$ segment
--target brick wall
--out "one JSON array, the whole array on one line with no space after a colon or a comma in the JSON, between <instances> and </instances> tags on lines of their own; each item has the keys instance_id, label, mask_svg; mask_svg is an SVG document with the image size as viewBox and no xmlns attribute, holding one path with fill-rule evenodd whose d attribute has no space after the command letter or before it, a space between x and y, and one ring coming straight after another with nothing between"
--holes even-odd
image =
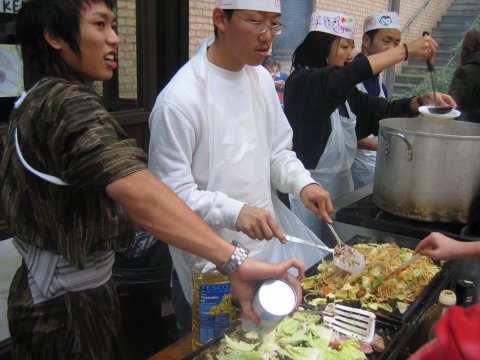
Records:
<instances>
[{"instance_id":1,"label":"brick wall","mask_svg":"<svg viewBox=\"0 0 480 360\"><path fill-rule=\"evenodd\" d=\"M118 70L119 74L119 94L120 98L129 99L137 99L137 73L136 28L136 8L135 1L131 0L120 0L117 2L118 12L118 29L121 42L119 46L119 57L120 61Z\"/></svg>"},{"instance_id":2,"label":"brick wall","mask_svg":"<svg viewBox=\"0 0 480 360\"><path fill-rule=\"evenodd\" d=\"M356 34L355 38L356 50L360 50L363 25L364 18L373 12L382 11L388 11L391 0L336 0L334 7L331 0L316 0L315 7L318 10L323 10L340 11L353 16L356 21ZM213 36L213 25L211 19L211 15L214 4L214 0L190 0L190 29L189 52L190 56L194 55L202 38L208 36ZM426 8L420 12L415 21L407 28L403 34L403 40L408 41L420 36L424 30L431 30L441 18L453 0L431 0ZM402 28L416 12L425 2L425 0L400 0L400 15ZM287 73L290 66L288 63L282 63L282 68Z\"/></svg>"},{"instance_id":3,"label":"brick wall","mask_svg":"<svg viewBox=\"0 0 480 360\"><path fill-rule=\"evenodd\" d=\"M119 70L120 97L130 99L136 99L137 91L136 68L137 64L136 51L136 33L135 0L118 0L119 34L122 40L119 50L120 63ZM353 16L356 21L356 34L355 39L356 51L360 51L363 22L366 16L373 12L389 10L391 0L335 0L335 6L331 6L332 0L316 0L314 9L340 11ZM190 0L189 7L190 26L189 31L189 57L194 56L202 39L208 36L213 36L213 26L211 18L214 0ZM453 0L430 0L429 3L403 33L403 41L408 41L420 36L424 30L431 30L441 18ZM406 24L419 8L423 6L426 0L401 0L400 16L402 27ZM282 70L288 73L290 69L290 61L282 62Z\"/></svg>"}]
</instances>

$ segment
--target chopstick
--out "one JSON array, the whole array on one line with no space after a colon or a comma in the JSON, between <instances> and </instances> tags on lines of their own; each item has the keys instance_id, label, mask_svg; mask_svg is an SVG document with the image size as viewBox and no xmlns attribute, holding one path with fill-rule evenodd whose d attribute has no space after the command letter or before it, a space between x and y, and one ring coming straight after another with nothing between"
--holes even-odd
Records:
<instances>
[{"instance_id":1,"label":"chopstick","mask_svg":"<svg viewBox=\"0 0 480 360\"><path fill-rule=\"evenodd\" d=\"M395 269L393 270L384 277L383 278L383 282L384 282L393 275L396 274L397 274L409 266L418 259L421 255L420 253L416 253L416 254L411 257L413 258L411 258L400 265Z\"/></svg>"}]
</instances>

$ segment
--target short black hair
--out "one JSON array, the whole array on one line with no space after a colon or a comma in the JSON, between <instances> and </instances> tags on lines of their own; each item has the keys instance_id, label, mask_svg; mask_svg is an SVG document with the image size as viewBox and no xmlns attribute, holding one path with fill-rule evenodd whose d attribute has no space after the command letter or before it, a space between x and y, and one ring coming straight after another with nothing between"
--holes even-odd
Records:
<instances>
[{"instance_id":1,"label":"short black hair","mask_svg":"<svg viewBox=\"0 0 480 360\"><path fill-rule=\"evenodd\" d=\"M262 62L262 66L266 67L267 65L272 66L277 66L277 62L278 62L274 56L272 55L267 55Z\"/></svg>"},{"instance_id":2,"label":"short black hair","mask_svg":"<svg viewBox=\"0 0 480 360\"><path fill-rule=\"evenodd\" d=\"M368 31L364 34L367 35L369 37L372 42L373 42L374 38L380 29L374 29L369 31Z\"/></svg>"},{"instance_id":3,"label":"short black hair","mask_svg":"<svg viewBox=\"0 0 480 360\"><path fill-rule=\"evenodd\" d=\"M228 20L230 21L230 19L231 19L233 15L234 9L223 9L223 11L226 15ZM214 26L214 33L215 37L217 36L218 32L217 28L218 27Z\"/></svg>"},{"instance_id":4,"label":"short black hair","mask_svg":"<svg viewBox=\"0 0 480 360\"><path fill-rule=\"evenodd\" d=\"M94 3L105 3L110 9L115 10L116 0L30 0L25 2L18 14L17 23L17 37L21 50L23 62L25 90L29 88L42 78L47 76L64 78L68 80L74 80L81 81L80 74L76 73L58 54L48 43L44 36L44 31L50 32L52 36L56 36L64 40L69 45L73 52L81 56L79 44L80 20L81 12L84 6Z\"/></svg>"},{"instance_id":5,"label":"short black hair","mask_svg":"<svg viewBox=\"0 0 480 360\"><path fill-rule=\"evenodd\" d=\"M292 60L292 70L295 70L299 68L307 67L318 68L327 66L327 59L329 55L331 46L335 41L339 41L340 37L332 34L315 31L311 31L293 53Z\"/></svg>"}]
</instances>

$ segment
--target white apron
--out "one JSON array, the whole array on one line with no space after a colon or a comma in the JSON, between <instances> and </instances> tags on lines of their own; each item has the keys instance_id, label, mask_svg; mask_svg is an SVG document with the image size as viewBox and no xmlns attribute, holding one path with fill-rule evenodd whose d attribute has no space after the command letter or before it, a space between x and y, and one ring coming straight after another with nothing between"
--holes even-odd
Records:
<instances>
[{"instance_id":1,"label":"white apron","mask_svg":"<svg viewBox=\"0 0 480 360\"><path fill-rule=\"evenodd\" d=\"M337 108L330 117L332 130L323 153L315 169L310 170L313 179L322 185L329 193L332 201L344 194L353 191L353 182L350 169L354 160L357 147L357 140L355 130L356 120L356 116L350 109L348 102L344 102L348 113L348 118L340 115ZM317 236L321 236L321 221L309 210L305 207L298 197L290 194L291 207L293 211Z\"/></svg>"},{"instance_id":2,"label":"white apron","mask_svg":"<svg viewBox=\"0 0 480 360\"><path fill-rule=\"evenodd\" d=\"M375 151L363 149L357 149L356 157L351 169L352 173L352 177L354 182L354 189L357 189L370 183L373 183L374 177L376 160L376 156L377 152ZM383 89L382 82L383 84L382 75L381 73L378 78L379 85L380 89L379 97L386 98L386 95ZM368 93L368 92L362 82L356 85L358 89L363 92ZM369 138L378 139L378 137L370 133Z\"/></svg>"},{"instance_id":3,"label":"white apron","mask_svg":"<svg viewBox=\"0 0 480 360\"><path fill-rule=\"evenodd\" d=\"M212 94L208 73L206 43L199 51L204 58L203 69L206 79L206 92L209 135L209 178L206 190L223 192L230 197L256 207L262 208L272 213L285 233L323 244L278 198L271 190L270 179L270 151L267 141L267 128L264 123L265 115L263 98L260 89L258 75L253 67L246 66L252 88L253 112L240 119L232 119L222 113L215 104ZM259 241L251 239L243 233L222 228L215 231L224 239L229 241L237 240L250 250L249 256L259 260L270 262L276 262L295 255L308 269L329 253L290 243L283 245L276 239ZM192 278L191 269L194 261L199 258L195 256L171 247L175 267L185 296L188 302L192 305ZM296 275L296 269L292 272Z\"/></svg>"}]
</instances>

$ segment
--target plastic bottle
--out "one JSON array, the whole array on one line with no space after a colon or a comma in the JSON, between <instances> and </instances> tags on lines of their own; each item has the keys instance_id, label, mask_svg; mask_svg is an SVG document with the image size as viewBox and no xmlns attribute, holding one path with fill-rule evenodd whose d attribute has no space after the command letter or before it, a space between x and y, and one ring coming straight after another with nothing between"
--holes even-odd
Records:
<instances>
[{"instance_id":1,"label":"plastic bottle","mask_svg":"<svg viewBox=\"0 0 480 360\"><path fill-rule=\"evenodd\" d=\"M472 280L462 279L457 281L457 285L455 291L457 295L457 305L460 305L464 307L467 307L476 302L476 298L475 293L476 291L475 284Z\"/></svg>"},{"instance_id":2,"label":"plastic bottle","mask_svg":"<svg viewBox=\"0 0 480 360\"><path fill-rule=\"evenodd\" d=\"M194 350L212 338L219 335L234 323L236 316L236 310L231 301L231 297L230 285L228 277L222 274L216 269L215 265L202 259L193 265L192 271L193 277L192 329L192 347Z\"/></svg>"},{"instance_id":3,"label":"plastic bottle","mask_svg":"<svg viewBox=\"0 0 480 360\"><path fill-rule=\"evenodd\" d=\"M450 290L443 290L439 296L438 302L428 308L425 314L425 318L420 329L420 335L419 337L421 345L429 341L435 337L435 333L434 329L435 325L444 313L448 307L456 304L456 296L454 292Z\"/></svg>"}]
</instances>

